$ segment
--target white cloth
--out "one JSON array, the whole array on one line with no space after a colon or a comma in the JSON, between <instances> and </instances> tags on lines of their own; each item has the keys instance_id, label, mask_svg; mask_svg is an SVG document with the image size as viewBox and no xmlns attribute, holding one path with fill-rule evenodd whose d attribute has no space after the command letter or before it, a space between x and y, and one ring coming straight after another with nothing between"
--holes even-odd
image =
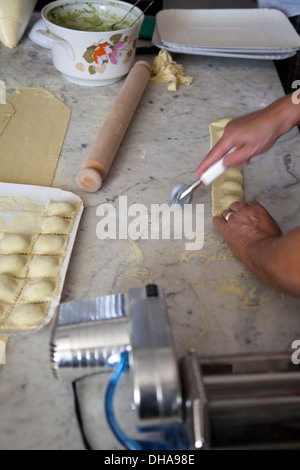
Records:
<instances>
[{"instance_id":1,"label":"white cloth","mask_svg":"<svg viewBox=\"0 0 300 470\"><path fill-rule=\"evenodd\" d=\"M258 0L259 9L260 8L270 8L277 9L281 11L287 15L289 17L300 15L300 0Z\"/></svg>"}]
</instances>

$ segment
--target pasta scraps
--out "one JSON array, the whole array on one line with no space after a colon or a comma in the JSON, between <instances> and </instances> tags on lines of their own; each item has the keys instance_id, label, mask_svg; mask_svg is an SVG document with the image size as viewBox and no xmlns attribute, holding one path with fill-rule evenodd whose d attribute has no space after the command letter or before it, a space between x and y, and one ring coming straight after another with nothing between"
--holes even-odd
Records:
<instances>
[{"instance_id":1,"label":"pasta scraps","mask_svg":"<svg viewBox=\"0 0 300 470\"><path fill-rule=\"evenodd\" d=\"M149 83L169 83L168 88L167 86L168 91L176 91L179 84L190 85L194 78L185 76L183 66L175 62L167 51L163 49L154 60L152 67L152 73L153 77L150 78Z\"/></svg>"}]
</instances>

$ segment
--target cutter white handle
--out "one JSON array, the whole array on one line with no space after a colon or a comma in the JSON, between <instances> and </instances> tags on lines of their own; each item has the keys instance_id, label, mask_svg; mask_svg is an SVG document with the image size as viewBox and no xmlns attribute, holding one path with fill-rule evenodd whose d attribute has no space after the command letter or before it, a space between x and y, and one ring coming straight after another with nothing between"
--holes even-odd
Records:
<instances>
[{"instance_id":1,"label":"cutter white handle","mask_svg":"<svg viewBox=\"0 0 300 470\"><path fill-rule=\"evenodd\" d=\"M234 147L225 154L222 159L218 161L214 164L207 170L203 174L200 179L200 182L207 186L210 184L218 177L224 172L225 172L227 168L225 166L223 162L224 158L236 150L236 147Z\"/></svg>"}]
</instances>

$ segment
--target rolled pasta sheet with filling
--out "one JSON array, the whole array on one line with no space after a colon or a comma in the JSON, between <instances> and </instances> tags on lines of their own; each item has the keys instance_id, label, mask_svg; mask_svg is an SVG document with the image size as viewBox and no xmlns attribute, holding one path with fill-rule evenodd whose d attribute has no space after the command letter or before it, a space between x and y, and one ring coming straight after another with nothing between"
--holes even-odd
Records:
<instances>
[{"instance_id":1,"label":"rolled pasta sheet with filling","mask_svg":"<svg viewBox=\"0 0 300 470\"><path fill-rule=\"evenodd\" d=\"M212 197L212 216L220 216L224 210L228 210L230 206L233 202L243 202L244 198L243 181L242 167L240 165L239 167L231 168L227 170L214 181L213 180L211 193ZM226 126L231 119L222 119L211 123L209 130L210 130L210 142L211 148L215 146L222 136Z\"/></svg>"}]
</instances>

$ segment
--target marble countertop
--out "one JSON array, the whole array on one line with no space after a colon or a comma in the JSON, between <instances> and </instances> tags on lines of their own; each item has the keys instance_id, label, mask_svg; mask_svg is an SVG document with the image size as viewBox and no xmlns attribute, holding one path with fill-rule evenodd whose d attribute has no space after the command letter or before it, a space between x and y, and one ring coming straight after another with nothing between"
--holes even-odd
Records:
<instances>
[{"instance_id":1,"label":"marble countertop","mask_svg":"<svg viewBox=\"0 0 300 470\"><path fill-rule=\"evenodd\" d=\"M149 85L146 90L103 186L98 193L85 193L76 186L76 176L91 144L123 82L105 88L81 87L68 82L53 68L49 51L34 44L25 35L17 48L11 50L0 45L0 79L5 81L8 95L25 86L42 86L59 98L71 109L71 119L54 180L53 186L74 192L81 197L85 206L62 294L62 302L116 293L124 293L133 287L141 287L153 282L164 288L168 312L176 353L181 356L194 347L199 355L268 352L290 349L293 339L300 338L299 313L300 300L277 293L253 277L233 256L212 224L210 190L201 188L195 193L193 203L204 204L204 246L198 250L186 250L186 240L154 240L148 239L100 240L96 233L99 217L96 213L98 206L108 202L118 207L121 196L127 196L128 204L140 203L146 205L168 203L171 190L177 183L194 182L194 171L209 149L209 124L216 119L237 116L263 107L284 94L272 62L174 54L174 60L184 65L186 75L195 77L191 86L180 86L176 92L168 92L165 84ZM49 344L50 326L28 336L10 337L5 362L0 371L0 449L84 449L75 417L71 384L54 380L49 363ZM286 232L299 224L300 168L298 131L296 129L279 140L267 154L254 160L244 171L245 200L255 199L265 206ZM86 428L94 447L100 449L120 449L119 445L106 425L102 410L106 378L95 376L80 390ZM123 427L131 426L130 397L120 410ZM154 56L140 56L151 64ZM34 15L31 24L38 18Z\"/></svg>"}]
</instances>

